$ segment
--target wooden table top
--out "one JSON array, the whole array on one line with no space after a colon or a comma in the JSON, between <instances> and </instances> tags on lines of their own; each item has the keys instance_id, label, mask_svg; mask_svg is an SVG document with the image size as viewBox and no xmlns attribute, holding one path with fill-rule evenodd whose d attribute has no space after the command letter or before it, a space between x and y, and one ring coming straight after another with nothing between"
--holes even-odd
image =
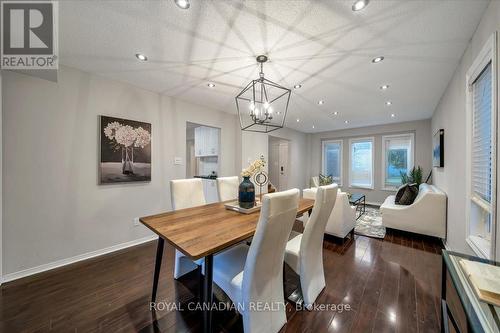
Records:
<instances>
[{"instance_id":1,"label":"wooden table top","mask_svg":"<svg viewBox=\"0 0 500 333\"><path fill-rule=\"evenodd\" d=\"M242 214L225 208L224 203L215 203L206 205L159 214L140 218L140 221L152 231L167 241L191 259L196 260L220 251L253 236L255 232L260 213L260 210L251 214ZM300 199L297 216L301 215L313 208L314 200L306 199Z\"/></svg>"}]
</instances>

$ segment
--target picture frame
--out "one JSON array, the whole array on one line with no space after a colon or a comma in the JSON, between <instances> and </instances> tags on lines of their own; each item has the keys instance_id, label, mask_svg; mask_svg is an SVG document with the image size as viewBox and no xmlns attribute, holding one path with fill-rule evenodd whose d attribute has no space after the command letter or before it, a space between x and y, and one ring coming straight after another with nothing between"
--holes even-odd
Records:
<instances>
[{"instance_id":1,"label":"picture frame","mask_svg":"<svg viewBox=\"0 0 500 333\"><path fill-rule=\"evenodd\" d=\"M146 182L151 182L151 150L152 128L151 123L144 122L122 118L100 115L99 120L99 159L98 163L99 183L101 185L121 183Z\"/></svg>"}]
</instances>

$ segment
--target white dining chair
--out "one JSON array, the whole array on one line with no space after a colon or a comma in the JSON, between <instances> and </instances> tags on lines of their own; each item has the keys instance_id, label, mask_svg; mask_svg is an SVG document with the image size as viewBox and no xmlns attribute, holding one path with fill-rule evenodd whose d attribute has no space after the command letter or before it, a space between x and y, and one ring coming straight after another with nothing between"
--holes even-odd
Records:
<instances>
[{"instance_id":1,"label":"white dining chair","mask_svg":"<svg viewBox=\"0 0 500 333\"><path fill-rule=\"evenodd\" d=\"M238 198L239 179L238 176L232 176L230 177L221 177L217 178L217 189L218 193L219 201L223 201L234 200Z\"/></svg>"},{"instance_id":2,"label":"white dining chair","mask_svg":"<svg viewBox=\"0 0 500 333\"><path fill-rule=\"evenodd\" d=\"M337 183L325 186L320 186L317 191L313 210L311 215L305 224L303 233L292 232L286 246L285 255L285 261L300 277L300 283L304 304L306 308L311 306L325 286L325 281L323 263L323 238L326 226L334 207L336 201L338 188Z\"/></svg>"},{"instance_id":3,"label":"white dining chair","mask_svg":"<svg viewBox=\"0 0 500 333\"><path fill-rule=\"evenodd\" d=\"M235 305L236 309L242 314L245 333L258 332L278 332L286 322L286 317L283 287L283 268L285 247L297 213L299 196L299 190L293 189L286 191L264 195L259 221L251 245L240 244L214 257L213 280L220 288L224 290ZM262 310L262 306L268 306L267 310Z\"/></svg>"},{"instance_id":4,"label":"white dining chair","mask_svg":"<svg viewBox=\"0 0 500 333\"><path fill-rule=\"evenodd\" d=\"M206 204L203 188L202 180L198 178L188 179L170 180L171 200L173 210L177 210L199 206ZM176 250L175 253L175 257L174 278L177 279L183 275L188 273L198 268L201 264L202 260L194 262L188 258L180 251Z\"/></svg>"}]
</instances>

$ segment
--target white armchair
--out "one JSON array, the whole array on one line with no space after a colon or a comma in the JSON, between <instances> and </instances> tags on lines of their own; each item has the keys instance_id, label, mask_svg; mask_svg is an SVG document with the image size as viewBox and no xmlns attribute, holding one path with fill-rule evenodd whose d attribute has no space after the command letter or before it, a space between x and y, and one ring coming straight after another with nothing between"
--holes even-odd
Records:
<instances>
[{"instance_id":1,"label":"white armchair","mask_svg":"<svg viewBox=\"0 0 500 333\"><path fill-rule=\"evenodd\" d=\"M325 233L336 236L337 237L344 238L354 229L356 221L356 207L350 205L348 196L346 192L339 191L337 194L337 200L334 208L327 224L326 228Z\"/></svg>"},{"instance_id":2,"label":"white armchair","mask_svg":"<svg viewBox=\"0 0 500 333\"><path fill-rule=\"evenodd\" d=\"M171 200L173 210L189 208L206 204L203 189L202 179L196 178L194 179L188 179L170 180ZM176 250L175 253L175 257L174 278L177 279L183 275L188 273L194 270L201 265L202 260L194 262L188 258L180 251Z\"/></svg>"},{"instance_id":3,"label":"white armchair","mask_svg":"<svg viewBox=\"0 0 500 333\"><path fill-rule=\"evenodd\" d=\"M446 220L447 198L446 194L435 186L423 183L419 187L419 192L412 205L403 205L395 204L395 196L392 195L386 198L380 209L382 216L382 222L385 227L442 238L446 238Z\"/></svg>"},{"instance_id":4,"label":"white armchair","mask_svg":"<svg viewBox=\"0 0 500 333\"><path fill-rule=\"evenodd\" d=\"M341 238L344 238L354 229L356 221L356 207L350 205L347 193L339 190L337 193L337 197L336 202L326 226L325 233ZM317 188L303 189L303 198L315 199Z\"/></svg>"},{"instance_id":5,"label":"white armchair","mask_svg":"<svg viewBox=\"0 0 500 333\"><path fill-rule=\"evenodd\" d=\"M238 311L242 314L243 320L244 332L248 333L257 332L278 332L287 321L284 303L283 278L283 268L285 249L297 212L299 195L299 189L291 190L264 195L260 216L251 246L240 244L214 257L213 280L229 297L235 304ZM274 307L272 311L260 311L255 305Z\"/></svg>"},{"instance_id":6,"label":"white armchair","mask_svg":"<svg viewBox=\"0 0 500 333\"><path fill-rule=\"evenodd\" d=\"M236 199L238 199L239 180L238 176L233 176L229 177L221 177L217 178L217 186L219 201L226 201Z\"/></svg>"}]
</instances>

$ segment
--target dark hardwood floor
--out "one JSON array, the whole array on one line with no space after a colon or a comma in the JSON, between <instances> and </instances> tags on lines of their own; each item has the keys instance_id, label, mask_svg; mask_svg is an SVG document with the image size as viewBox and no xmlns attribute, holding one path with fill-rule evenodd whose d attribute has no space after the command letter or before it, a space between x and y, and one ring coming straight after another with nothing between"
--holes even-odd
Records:
<instances>
[{"instance_id":1,"label":"dark hardwood floor","mask_svg":"<svg viewBox=\"0 0 500 333\"><path fill-rule=\"evenodd\" d=\"M320 304L350 304L351 311L296 311L294 306L287 304L288 322L281 332L439 332L439 311L441 255L440 241L433 239L389 230L386 238L381 240L358 236L344 244L329 237L324 242L324 261L327 286L316 301ZM200 332L202 328L202 316L200 312L159 310L155 313L149 310L149 305L156 245L156 241L9 283L1 286L0 309L0 332ZM170 246L166 246L158 293L157 301L174 302L180 307L195 299L198 292L197 271L187 275L180 281L172 280L174 251ZM242 332L242 319L233 311L227 310L214 314L217 332ZM294 290L299 278L287 268L287 291ZM220 290L215 290L219 299L225 300Z\"/></svg>"}]
</instances>

